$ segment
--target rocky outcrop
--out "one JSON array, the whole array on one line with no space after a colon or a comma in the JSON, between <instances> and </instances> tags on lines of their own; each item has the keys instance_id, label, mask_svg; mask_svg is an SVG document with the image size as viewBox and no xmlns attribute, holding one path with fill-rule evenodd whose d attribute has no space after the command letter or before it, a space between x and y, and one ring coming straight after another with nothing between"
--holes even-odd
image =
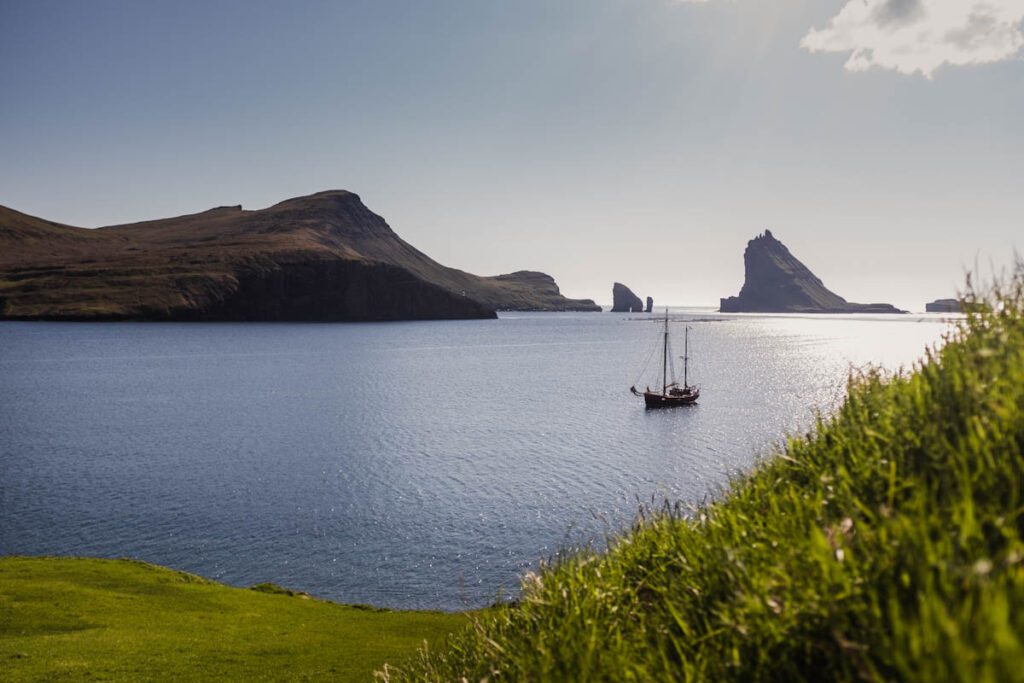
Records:
<instances>
[{"instance_id":1,"label":"rocky outcrop","mask_svg":"<svg viewBox=\"0 0 1024 683\"><path fill-rule=\"evenodd\" d=\"M958 299L939 299L926 304L926 312L945 313L961 313L963 310L961 303Z\"/></svg>"},{"instance_id":2,"label":"rocky outcrop","mask_svg":"<svg viewBox=\"0 0 1024 683\"><path fill-rule=\"evenodd\" d=\"M826 288L821 281L778 240L767 230L763 234L750 241L744 254L745 272L745 281L738 297L721 298L720 312L788 312L811 313L904 313L890 304L863 304L851 303Z\"/></svg>"},{"instance_id":3,"label":"rocky outcrop","mask_svg":"<svg viewBox=\"0 0 1024 683\"><path fill-rule=\"evenodd\" d=\"M473 298L498 310L517 311L558 311L599 312L603 309L591 299L569 299L562 295L557 284L551 276L544 273L532 271L519 271L514 273L483 278L481 285L470 285L468 291Z\"/></svg>"},{"instance_id":4,"label":"rocky outcrop","mask_svg":"<svg viewBox=\"0 0 1024 683\"><path fill-rule=\"evenodd\" d=\"M247 211L236 205L180 217L90 230L58 224L0 207L0 318L70 320L381 320L494 318L496 309L541 310L601 310L591 301L564 298L551 276L525 271L494 277L481 277L441 265L402 240L381 217L369 210L355 194L345 191L329 191L285 201L263 210Z\"/></svg>"},{"instance_id":5,"label":"rocky outcrop","mask_svg":"<svg viewBox=\"0 0 1024 683\"><path fill-rule=\"evenodd\" d=\"M613 303L612 312L643 312L644 309L642 300L632 292L629 288L622 284L617 282L613 284Z\"/></svg>"},{"instance_id":6,"label":"rocky outcrop","mask_svg":"<svg viewBox=\"0 0 1024 683\"><path fill-rule=\"evenodd\" d=\"M653 311L653 307L654 303L652 297L648 296L646 302L645 312L650 313Z\"/></svg>"}]
</instances>

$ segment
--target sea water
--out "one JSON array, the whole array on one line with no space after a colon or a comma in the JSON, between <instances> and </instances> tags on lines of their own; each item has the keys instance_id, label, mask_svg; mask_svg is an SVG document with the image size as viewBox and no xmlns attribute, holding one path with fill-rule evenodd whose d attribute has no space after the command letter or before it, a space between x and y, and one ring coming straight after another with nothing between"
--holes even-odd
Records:
<instances>
[{"instance_id":1,"label":"sea water","mask_svg":"<svg viewBox=\"0 0 1024 683\"><path fill-rule=\"evenodd\" d=\"M657 316L606 314L504 314L499 320L365 324L172 324L0 323L0 554L134 557L238 585L268 581L330 599L399 608L472 609L516 593L520 573L562 550L597 544L629 525L641 504L677 501L696 504L719 493L730 478L769 454L787 433L800 433L841 403L850 370L871 363L891 369L910 364L951 327L939 316L723 316L699 310L672 311L673 362L681 372L684 324L690 327L690 380L703 386L698 406L647 412L628 387L660 383L662 323Z\"/></svg>"}]
</instances>

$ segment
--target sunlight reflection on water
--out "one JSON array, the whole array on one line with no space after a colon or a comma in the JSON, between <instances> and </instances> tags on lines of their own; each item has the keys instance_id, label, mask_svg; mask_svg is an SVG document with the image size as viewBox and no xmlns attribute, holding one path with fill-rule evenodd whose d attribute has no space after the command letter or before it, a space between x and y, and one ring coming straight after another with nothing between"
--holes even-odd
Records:
<instances>
[{"instance_id":1,"label":"sunlight reflection on water","mask_svg":"<svg viewBox=\"0 0 1024 683\"><path fill-rule=\"evenodd\" d=\"M501 590L514 592L519 572L563 547L596 542L630 522L640 501L658 497L697 502L718 490L731 473L747 468L785 434L807 428L817 409L830 410L840 402L850 364L880 363L889 368L912 362L950 326L937 316L720 316L698 311L677 311L672 318L691 320L691 377L703 386L699 407L648 413L627 391L661 333L656 319L614 314L510 314L497 321L328 325L304 324L0 324L0 554L70 554L136 557L241 585L270 581L335 600L401 607L457 609L488 604Z\"/></svg>"}]
</instances>

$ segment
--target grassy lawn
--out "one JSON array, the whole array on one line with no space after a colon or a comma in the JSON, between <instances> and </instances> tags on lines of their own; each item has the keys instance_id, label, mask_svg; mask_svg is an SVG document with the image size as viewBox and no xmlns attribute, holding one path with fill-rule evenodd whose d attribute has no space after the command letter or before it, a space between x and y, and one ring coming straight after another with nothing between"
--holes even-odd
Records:
<instances>
[{"instance_id":1,"label":"grassy lawn","mask_svg":"<svg viewBox=\"0 0 1024 683\"><path fill-rule=\"evenodd\" d=\"M866 373L851 380L848 398L839 412L790 442L716 501L699 509L668 509L639 522L606 553L585 553L561 560L524 580L519 606L503 608L392 676L390 680L551 681L1024 681L1024 269L1004 292L989 295L944 347L904 374Z\"/></svg>"},{"instance_id":2,"label":"grassy lawn","mask_svg":"<svg viewBox=\"0 0 1024 683\"><path fill-rule=\"evenodd\" d=\"M468 623L465 615L440 613L386 611L346 606L281 592L233 588L184 573L134 561L67 558L36 558L0 557L0 681L59 680L309 680L368 681L386 663L404 660L426 641L433 648L443 643L446 635Z\"/></svg>"}]
</instances>

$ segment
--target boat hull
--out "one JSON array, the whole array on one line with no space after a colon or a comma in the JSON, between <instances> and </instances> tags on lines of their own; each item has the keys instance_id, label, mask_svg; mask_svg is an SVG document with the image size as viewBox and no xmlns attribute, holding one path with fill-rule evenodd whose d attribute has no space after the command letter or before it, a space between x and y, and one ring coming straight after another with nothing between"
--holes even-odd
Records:
<instances>
[{"instance_id":1,"label":"boat hull","mask_svg":"<svg viewBox=\"0 0 1024 683\"><path fill-rule=\"evenodd\" d=\"M694 405L699 397L699 390L679 396L665 395L659 393L649 392L644 392L645 407L650 408L664 408Z\"/></svg>"}]
</instances>

